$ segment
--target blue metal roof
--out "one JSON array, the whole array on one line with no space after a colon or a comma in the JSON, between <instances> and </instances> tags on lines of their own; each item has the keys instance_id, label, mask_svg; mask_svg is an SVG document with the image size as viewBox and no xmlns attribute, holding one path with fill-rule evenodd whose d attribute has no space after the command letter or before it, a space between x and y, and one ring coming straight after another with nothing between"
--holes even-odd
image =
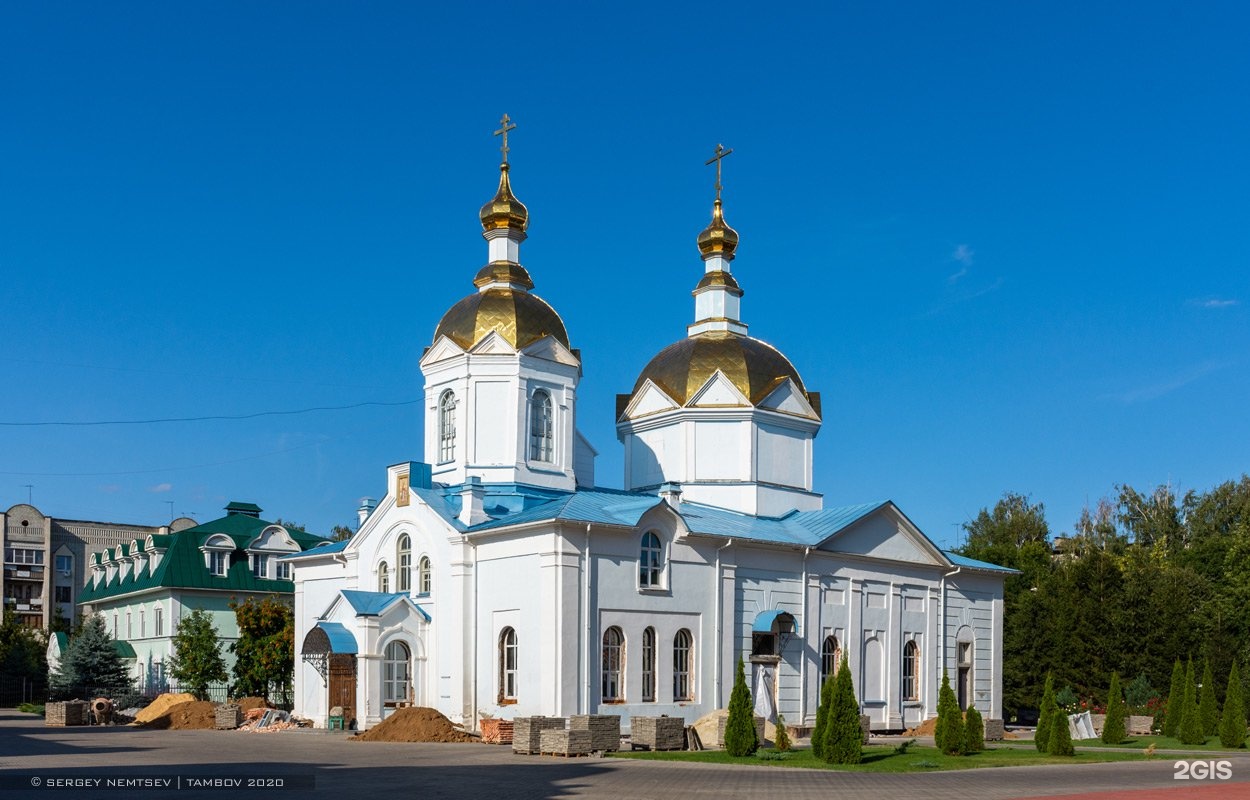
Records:
<instances>
[{"instance_id":1,"label":"blue metal roof","mask_svg":"<svg viewBox=\"0 0 1250 800\"><path fill-rule=\"evenodd\" d=\"M781 609L773 609L759 613L753 624L753 632L771 632L775 620L780 616L785 615L790 617L794 626L793 634L799 635L799 629L797 620L791 613Z\"/></svg>"},{"instance_id":2,"label":"blue metal roof","mask_svg":"<svg viewBox=\"0 0 1250 800\"><path fill-rule=\"evenodd\" d=\"M317 627L321 628L327 635L333 653L346 654L356 654L358 650L355 637L347 628L340 623L330 622L318 622Z\"/></svg>"},{"instance_id":3,"label":"blue metal roof","mask_svg":"<svg viewBox=\"0 0 1250 800\"><path fill-rule=\"evenodd\" d=\"M356 612L357 616L377 616L393 603L406 597L405 593L386 593L351 590L342 590L340 593Z\"/></svg>"},{"instance_id":4,"label":"blue metal roof","mask_svg":"<svg viewBox=\"0 0 1250 800\"><path fill-rule=\"evenodd\" d=\"M341 552L348 546L351 540L347 539L335 542L328 541L323 544L318 544L302 552L297 552L279 556L277 560L292 559L308 556L317 556L334 553Z\"/></svg>"},{"instance_id":5,"label":"blue metal roof","mask_svg":"<svg viewBox=\"0 0 1250 800\"><path fill-rule=\"evenodd\" d=\"M1019 571L1011 568L1004 567L990 563L969 558L950 551L942 550L943 555L950 560L953 565L967 568L999 572L1012 574L1019 573Z\"/></svg>"}]
</instances>

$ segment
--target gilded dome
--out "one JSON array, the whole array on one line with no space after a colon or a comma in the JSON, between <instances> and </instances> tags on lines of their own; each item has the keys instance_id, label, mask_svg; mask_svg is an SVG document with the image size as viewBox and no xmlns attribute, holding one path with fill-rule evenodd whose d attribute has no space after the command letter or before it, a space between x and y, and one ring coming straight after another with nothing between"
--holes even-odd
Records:
<instances>
[{"instance_id":1,"label":"gilded dome","mask_svg":"<svg viewBox=\"0 0 1250 800\"><path fill-rule=\"evenodd\" d=\"M509 166L506 162L501 165L500 180L496 195L480 209L480 218L484 231L488 232L495 229L514 228L522 232L526 230L528 223L528 211L524 204L515 197L510 187L509 174Z\"/></svg>"},{"instance_id":2,"label":"gilded dome","mask_svg":"<svg viewBox=\"0 0 1250 800\"><path fill-rule=\"evenodd\" d=\"M472 347L492 331L496 331L514 347L520 349L548 335L553 336L566 347L571 347L564 324L555 310L539 297L528 292L504 287L492 287L465 297L446 312L437 327L434 338L444 335L466 350Z\"/></svg>"},{"instance_id":3,"label":"gilded dome","mask_svg":"<svg viewBox=\"0 0 1250 800\"><path fill-rule=\"evenodd\" d=\"M759 403L786 378L790 378L800 392L806 392L798 372L788 359L775 348L757 339L725 331L708 331L681 340L663 349L644 368L635 385L633 393L637 392L648 378L683 406L718 369L754 404Z\"/></svg>"},{"instance_id":4,"label":"gilded dome","mask_svg":"<svg viewBox=\"0 0 1250 800\"><path fill-rule=\"evenodd\" d=\"M697 244L701 254L705 259L713 255L721 255L728 261L732 261L739 241L739 234L724 221L721 201L718 197L714 203L713 218L710 224L697 236Z\"/></svg>"}]
</instances>

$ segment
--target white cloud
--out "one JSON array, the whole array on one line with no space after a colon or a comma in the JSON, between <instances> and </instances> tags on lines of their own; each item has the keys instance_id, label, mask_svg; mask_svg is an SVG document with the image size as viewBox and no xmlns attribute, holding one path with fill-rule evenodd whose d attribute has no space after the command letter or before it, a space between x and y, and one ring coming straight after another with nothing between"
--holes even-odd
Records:
<instances>
[{"instance_id":1,"label":"white cloud","mask_svg":"<svg viewBox=\"0 0 1250 800\"><path fill-rule=\"evenodd\" d=\"M1225 308L1239 305L1239 301L1235 299L1213 298L1208 298L1197 302L1202 308L1213 309Z\"/></svg>"},{"instance_id":2,"label":"white cloud","mask_svg":"<svg viewBox=\"0 0 1250 800\"><path fill-rule=\"evenodd\" d=\"M149 487L148 491L154 493L165 493L172 490L172 485L167 482L166 483L162 483Z\"/></svg>"},{"instance_id":3,"label":"white cloud","mask_svg":"<svg viewBox=\"0 0 1250 800\"><path fill-rule=\"evenodd\" d=\"M975 251L970 248L967 244L959 244L952 253L951 259L967 266L972 264Z\"/></svg>"}]
</instances>

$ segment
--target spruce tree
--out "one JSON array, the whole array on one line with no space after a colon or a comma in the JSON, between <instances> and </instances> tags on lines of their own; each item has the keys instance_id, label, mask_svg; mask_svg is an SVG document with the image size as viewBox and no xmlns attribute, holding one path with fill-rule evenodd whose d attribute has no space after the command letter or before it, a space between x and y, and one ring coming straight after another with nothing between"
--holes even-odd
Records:
<instances>
[{"instance_id":1,"label":"spruce tree","mask_svg":"<svg viewBox=\"0 0 1250 800\"><path fill-rule=\"evenodd\" d=\"M104 691L115 694L132 692L132 682L128 666L115 649L113 640L107 631L103 618L96 614L85 619L76 635L72 637L66 651L62 656L58 670L50 676L50 689L58 696Z\"/></svg>"},{"instance_id":2,"label":"spruce tree","mask_svg":"<svg viewBox=\"0 0 1250 800\"><path fill-rule=\"evenodd\" d=\"M1192 657L1188 663L1184 678L1183 709L1177 737L1181 743L1189 745L1197 745L1205 742L1199 708L1197 702Z\"/></svg>"},{"instance_id":3,"label":"spruce tree","mask_svg":"<svg viewBox=\"0 0 1250 800\"><path fill-rule=\"evenodd\" d=\"M1106 714L1101 737L1102 742L1109 744L1121 744L1127 736L1126 723L1126 706L1121 692L1118 672L1113 672L1106 709Z\"/></svg>"},{"instance_id":4,"label":"spruce tree","mask_svg":"<svg viewBox=\"0 0 1250 800\"><path fill-rule=\"evenodd\" d=\"M964 742L963 753L972 754L983 751L985 748L983 719L979 711L973 706L969 706L964 723Z\"/></svg>"},{"instance_id":5,"label":"spruce tree","mask_svg":"<svg viewBox=\"0 0 1250 800\"><path fill-rule=\"evenodd\" d=\"M1056 709L1052 716L1047 751L1050 755L1063 756L1073 756L1075 752L1070 733L1068 716L1062 709Z\"/></svg>"},{"instance_id":6,"label":"spruce tree","mask_svg":"<svg viewBox=\"0 0 1250 800\"><path fill-rule=\"evenodd\" d=\"M1053 676L1049 671L1045 680L1042 698L1039 709L1038 722L1034 740L1036 749L1040 752L1047 752L1049 747L1051 722L1054 714L1058 709L1054 694L1053 681Z\"/></svg>"},{"instance_id":7,"label":"spruce tree","mask_svg":"<svg viewBox=\"0 0 1250 800\"><path fill-rule=\"evenodd\" d=\"M1199 694L1199 715L1204 736L1212 736L1217 734L1220 718L1215 692L1212 670L1209 658L1204 658L1201 688Z\"/></svg>"},{"instance_id":8,"label":"spruce tree","mask_svg":"<svg viewBox=\"0 0 1250 800\"><path fill-rule=\"evenodd\" d=\"M835 681L832 705L827 719L823 757L826 762L841 764L859 764L862 760L863 733L860 724L860 706L855 696L853 681L847 659L844 654Z\"/></svg>"},{"instance_id":9,"label":"spruce tree","mask_svg":"<svg viewBox=\"0 0 1250 800\"><path fill-rule=\"evenodd\" d=\"M1238 749L1244 746L1246 739L1246 720L1241 681L1237 662L1234 658L1229 675L1219 730L1221 744L1227 748Z\"/></svg>"},{"instance_id":10,"label":"spruce tree","mask_svg":"<svg viewBox=\"0 0 1250 800\"><path fill-rule=\"evenodd\" d=\"M815 724L810 741L813 754L818 758L823 759L824 755L825 733L828 722L828 715L833 705L834 688L836 681L837 668L825 677L826 678L821 689Z\"/></svg>"},{"instance_id":11,"label":"spruce tree","mask_svg":"<svg viewBox=\"0 0 1250 800\"><path fill-rule=\"evenodd\" d=\"M949 682L949 676L944 672L938 700L938 721L935 728L935 745L941 752L949 754L962 754L965 745L964 723L957 699Z\"/></svg>"},{"instance_id":12,"label":"spruce tree","mask_svg":"<svg viewBox=\"0 0 1250 800\"><path fill-rule=\"evenodd\" d=\"M1179 658L1177 658L1173 668L1170 687L1162 730L1164 736L1174 738L1178 737L1184 702L1184 668Z\"/></svg>"},{"instance_id":13,"label":"spruce tree","mask_svg":"<svg viewBox=\"0 0 1250 800\"><path fill-rule=\"evenodd\" d=\"M207 699L209 684L226 681L228 676L217 631L210 616L205 610L197 608L178 622L173 639L173 653L169 660L169 675L199 700Z\"/></svg>"},{"instance_id":14,"label":"spruce tree","mask_svg":"<svg viewBox=\"0 0 1250 800\"><path fill-rule=\"evenodd\" d=\"M755 726L751 695L746 683L743 661L740 654L737 664L734 686L732 688L724 737L725 750L732 756L737 757L749 756L757 750L759 745Z\"/></svg>"}]
</instances>

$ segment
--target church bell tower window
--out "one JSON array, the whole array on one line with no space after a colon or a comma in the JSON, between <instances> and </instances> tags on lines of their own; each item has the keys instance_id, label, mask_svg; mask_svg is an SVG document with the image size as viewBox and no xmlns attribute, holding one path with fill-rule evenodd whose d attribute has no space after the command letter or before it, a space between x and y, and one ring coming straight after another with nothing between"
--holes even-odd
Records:
<instances>
[{"instance_id":1,"label":"church bell tower window","mask_svg":"<svg viewBox=\"0 0 1250 800\"><path fill-rule=\"evenodd\" d=\"M553 412L550 394L544 390L540 390L534 393L531 403L531 449L530 456L531 460L549 463L553 461Z\"/></svg>"},{"instance_id":2,"label":"church bell tower window","mask_svg":"<svg viewBox=\"0 0 1250 800\"><path fill-rule=\"evenodd\" d=\"M454 392L448 390L441 395L439 406L439 463L449 462L455 460L455 442L456 436L455 413L456 404Z\"/></svg>"}]
</instances>

